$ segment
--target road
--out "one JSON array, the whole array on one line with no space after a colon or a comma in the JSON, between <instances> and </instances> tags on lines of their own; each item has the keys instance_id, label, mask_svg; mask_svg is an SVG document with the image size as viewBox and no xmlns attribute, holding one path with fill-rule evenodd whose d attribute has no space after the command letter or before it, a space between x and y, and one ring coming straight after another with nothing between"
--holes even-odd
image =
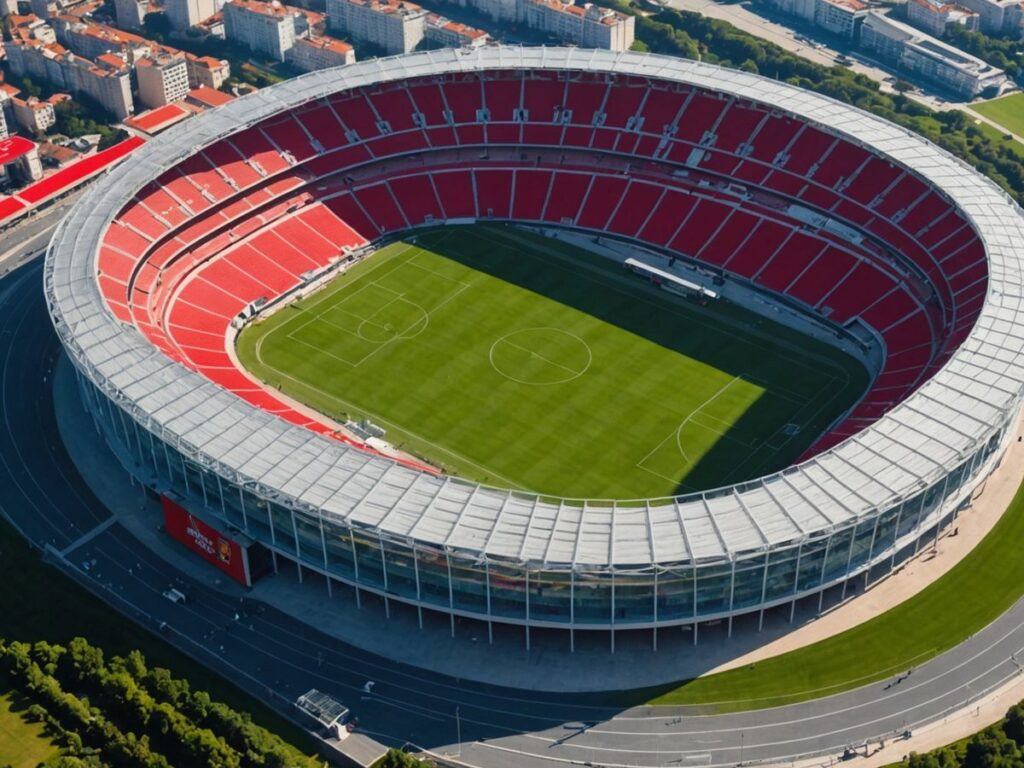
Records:
<instances>
[{"instance_id":1,"label":"road","mask_svg":"<svg viewBox=\"0 0 1024 768\"><path fill-rule=\"evenodd\" d=\"M892 737L917 723L933 721L1020 673L1013 656L1024 653L1024 607L1020 604L963 645L919 667L899 684L894 678L812 702L753 712L719 715L680 708L630 707L628 694L558 695L480 685L397 664L340 642L269 607L225 594L186 577L135 541L99 503L77 473L59 438L53 404L52 371L61 350L47 318L41 283L42 259L33 259L0 280L0 489L0 511L35 543L66 551L61 564L151 631L166 621L165 637L272 704L282 706L313 686L331 692L354 709L364 731L388 744L412 743L439 753L458 754L465 765L500 768L562 765L567 760L606 765L720 765L784 759L810 753L838 756L846 746ZM39 232L30 228L8 258L21 262L38 244ZM178 584L191 597L185 605L174 605L159 595L170 584ZM371 695L363 692L366 681L375 681Z\"/></svg>"},{"instance_id":2,"label":"road","mask_svg":"<svg viewBox=\"0 0 1024 768\"><path fill-rule=\"evenodd\" d=\"M779 17L778 21L754 11L749 2L716 2L712 0L665 0L664 4L669 7L698 13L728 22L744 31L773 43L790 52L801 56L815 63L827 66L843 66L857 73L862 74L879 83L883 92L893 93L892 83L897 73L855 50L840 50L824 42L820 32L810 28L804 29L795 22ZM930 108L940 110L963 108L975 119L982 119L979 115L971 110L962 102L949 100L949 95L929 91L929 85L914 81L920 90L905 95ZM845 55L854 62L849 65L840 65L836 58L841 55Z\"/></svg>"}]
</instances>

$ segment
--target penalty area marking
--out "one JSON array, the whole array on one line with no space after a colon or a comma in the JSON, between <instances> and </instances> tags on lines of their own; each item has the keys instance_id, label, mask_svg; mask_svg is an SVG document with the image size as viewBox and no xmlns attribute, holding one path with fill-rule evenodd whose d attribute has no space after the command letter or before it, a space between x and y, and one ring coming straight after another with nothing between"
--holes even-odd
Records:
<instances>
[{"instance_id":1,"label":"penalty area marking","mask_svg":"<svg viewBox=\"0 0 1024 768\"><path fill-rule=\"evenodd\" d=\"M590 367L593 361L593 352L587 342L575 334L553 327L534 327L513 331L498 338L490 347L488 357L491 367L500 375L516 383L533 386L545 386L570 382L582 376ZM530 347L537 346L537 340L551 333L566 337L575 342L574 349L585 352L585 363L581 358L578 365L567 365L541 353ZM501 359L500 349L507 347L529 356L529 362L538 361L549 369L557 369L556 378L545 380L529 380L528 372L506 369L516 364L511 361Z\"/></svg>"}]
</instances>

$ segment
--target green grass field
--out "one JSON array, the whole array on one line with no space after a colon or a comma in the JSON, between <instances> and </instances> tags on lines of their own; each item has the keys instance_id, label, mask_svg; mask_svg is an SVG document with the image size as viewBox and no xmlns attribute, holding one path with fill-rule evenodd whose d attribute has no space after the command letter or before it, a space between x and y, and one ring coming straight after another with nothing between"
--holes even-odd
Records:
<instances>
[{"instance_id":1,"label":"green grass field","mask_svg":"<svg viewBox=\"0 0 1024 768\"><path fill-rule=\"evenodd\" d=\"M21 715L25 707L16 703L16 697L10 693L0 693L0 765L10 765L14 768L32 768L56 755L59 749L46 734L42 724L29 722Z\"/></svg>"},{"instance_id":2,"label":"green grass field","mask_svg":"<svg viewBox=\"0 0 1024 768\"><path fill-rule=\"evenodd\" d=\"M266 382L336 419L367 417L387 430L387 440L445 469L475 480L561 496L637 498L712 487L749 478L791 463L863 390L868 379L861 364L832 348L721 302L705 307L658 289L612 262L560 242L507 228L478 226L429 231L410 241L392 244L340 276L325 289L245 329L237 342L240 361Z\"/></svg>"},{"instance_id":3,"label":"green grass field","mask_svg":"<svg viewBox=\"0 0 1024 768\"><path fill-rule=\"evenodd\" d=\"M1007 130L1020 136L1024 134L1024 93L1018 93L972 105L971 109L1004 126Z\"/></svg>"}]
</instances>

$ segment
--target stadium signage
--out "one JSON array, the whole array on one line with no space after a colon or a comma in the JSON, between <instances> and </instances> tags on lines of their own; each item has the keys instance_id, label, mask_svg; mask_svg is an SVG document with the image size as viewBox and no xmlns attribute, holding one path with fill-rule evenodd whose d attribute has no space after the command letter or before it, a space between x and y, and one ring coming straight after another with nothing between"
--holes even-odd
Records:
<instances>
[{"instance_id":1,"label":"stadium signage","mask_svg":"<svg viewBox=\"0 0 1024 768\"><path fill-rule=\"evenodd\" d=\"M182 506L165 497L161 497L166 530L172 537L243 585L251 586L246 551L240 544L224 535L192 514Z\"/></svg>"}]
</instances>

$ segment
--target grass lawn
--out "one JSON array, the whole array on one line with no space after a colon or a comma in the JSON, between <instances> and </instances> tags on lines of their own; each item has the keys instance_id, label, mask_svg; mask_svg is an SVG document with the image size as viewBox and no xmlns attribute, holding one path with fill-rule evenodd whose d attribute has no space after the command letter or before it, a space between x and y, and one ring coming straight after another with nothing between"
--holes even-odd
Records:
<instances>
[{"instance_id":1,"label":"grass lawn","mask_svg":"<svg viewBox=\"0 0 1024 768\"><path fill-rule=\"evenodd\" d=\"M1010 131L1018 135L1024 135L1024 93L1018 93L972 105L972 109L1004 126Z\"/></svg>"},{"instance_id":2,"label":"grass lawn","mask_svg":"<svg viewBox=\"0 0 1024 768\"><path fill-rule=\"evenodd\" d=\"M432 231L390 246L335 279L325 290L301 300L243 331L237 344L241 361L264 380L338 420L366 417L388 430L386 439L453 472L476 480L560 496L638 498L712 487L756 476L790 463L863 391L867 376L859 363L836 350L734 307L712 302L709 306L669 294L612 262L563 243L508 228L476 226Z\"/></svg>"},{"instance_id":3,"label":"grass lawn","mask_svg":"<svg viewBox=\"0 0 1024 768\"><path fill-rule=\"evenodd\" d=\"M0 693L0 764L9 764L15 768L34 768L39 763L47 760L57 754L58 749L45 734L42 724L26 722L20 714L21 708L13 703L14 696L9 693Z\"/></svg>"},{"instance_id":4,"label":"grass lawn","mask_svg":"<svg viewBox=\"0 0 1024 768\"><path fill-rule=\"evenodd\" d=\"M867 622L824 641L742 668L694 680L656 695L653 704L705 704L716 710L731 711L761 708L807 700L851 689L905 670L959 644L1005 612L1024 593L1024 554L1019 543L1024 535L1024 486L1020 487L1007 512L980 544L950 571L914 597Z\"/></svg>"}]
</instances>

